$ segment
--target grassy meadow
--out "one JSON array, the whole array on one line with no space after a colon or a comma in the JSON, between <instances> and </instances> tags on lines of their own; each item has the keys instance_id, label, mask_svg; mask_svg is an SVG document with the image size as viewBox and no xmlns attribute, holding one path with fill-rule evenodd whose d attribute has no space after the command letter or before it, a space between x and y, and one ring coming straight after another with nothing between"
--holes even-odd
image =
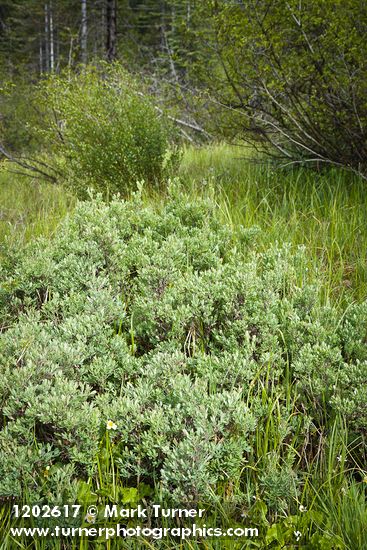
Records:
<instances>
[{"instance_id":1,"label":"grassy meadow","mask_svg":"<svg viewBox=\"0 0 367 550\"><path fill-rule=\"evenodd\" d=\"M352 174L338 170L315 171L296 168L281 169L271 165L268 161L251 161L251 154L241 147L220 145L208 148L187 149L183 158L180 174L189 193L204 194L214 192L221 219L235 228L257 225L262 231L259 237L261 246L265 248L276 242L288 242L294 245L306 245L309 264L310 276L322 276L324 281L324 300L330 299L337 302L351 299L362 300L367 296L367 245L366 241L367 205L365 182Z\"/></svg>"},{"instance_id":2,"label":"grassy meadow","mask_svg":"<svg viewBox=\"0 0 367 550\"><path fill-rule=\"evenodd\" d=\"M218 488L219 502L210 515L210 524L239 525L248 517L250 525L258 525L262 536L257 540L246 540L158 541L124 542L124 548L238 549L243 548L308 548L357 550L367 548L367 466L365 460L365 437L351 435L342 415L335 415L321 427L315 426L305 431L304 419L307 403L300 400L290 376L284 375L279 383L271 383L273 374L269 371L267 379L253 378L245 400L249 408L255 397L261 405L263 422L256 425L253 449L243 467L240 478ZM282 169L266 162L254 162L243 148L222 144L185 148L177 177L188 202L210 197L215 203L215 217L221 224L229 226L240 243L243 228L258 227L256 248L260 253L277 244L289 243L295 251L300 244L305 246L304 272L298 274L298 284L319 282L321 290L317 298L322 304L334 306L342 315L354 303L360 303L367 298L367 205L366 182L349 173L337 169L314 171L298 168ZM6 255L8 249L21 248L39 236L50 238L57 233L59 222L74 208L76 200L61 188L9 172L4 164L0 172L0 257ZM85 481L85 493L98 495L98 502L107 502L108 498L126 490L114 459L113 447L108 434L101 440L100 451L96 459L97 473ZM0 550L10 548L76 548L118 548L116 541L58 541L15 539L8 534L0 544ZM258 488L276 499L286 489L292 492L293 475L301 481L301 489L294 501L291 513L279 510L269 513ZM143 203L160 210L168 200L166 192L143 189ZM0 529L6 532L12 520L5 505L0 520ZM236 504L238 495L250 504L244 508ZM329 405L325 402L325 409L319 411L320 417L327 418Z\"/></svg>"},{"instance_id":3,"label":"grassy meadow","mask_svg":"<svg viewBox=\"0 0 367 550\"><path fill-rule=\"evenodd\" d=\"M0 208L0 237L1 245L10 245L22 246L32 238L42 235L51 235L58 223L72 207L74 200L62 189L29 177L8 171L8 166L4 163L0 170L0 187L1 191Z\"/></svg>"},{"instance_id":4,"label":"grassy meadow","mask_svg":"<svg viewBox=\"0 0 367 550\"><path fill-rule=\"evenodd\" d=\"M265 249L275 243L289 242L293 245L305 245L307 249L309 276L323 278L323 299L344 305L354 300L361 301L367 297L367 200L364 181L353 174L336 169L317 171L296 168L280 169L266 161L252 161L247 149L223 144L204 147L187 147L184 152L178 175L188 196L212 197L218 205L218 218L233 228L258 226L262 231L257 237L261 247ZM0 235L1 243L24 243L35 236L52 234L58 223L73 206L75 199L59 187L7 171L5 164L0 173ZM165 194L145 190L146 201L160 204Z\"/></svg>"}]
</instances>

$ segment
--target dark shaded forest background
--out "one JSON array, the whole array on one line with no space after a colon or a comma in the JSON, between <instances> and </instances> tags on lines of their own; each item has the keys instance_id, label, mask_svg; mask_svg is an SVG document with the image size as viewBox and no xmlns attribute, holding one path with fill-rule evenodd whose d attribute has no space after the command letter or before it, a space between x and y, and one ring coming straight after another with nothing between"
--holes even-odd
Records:
<instances>
[{"instance_id":1,"label":"dark shaded forest background","mask_svg":"<svg viewBox=\"0 0 367 550\"><path fill-rule=\"evenodd\" d=\"M51 73L80 69L82 65L117 61L147 84L156 101L157 107L169 112L178 126L182 138L188 142L219 138L247 141L286 164L337 165L366 176L366 38L367 20L365 1L359 0L310 2L275 0L226 1L196 0L134 1L115 0L13 1L5 0L0 3L0 69L2 80L1 112L3 131L3 146L17 151L31 144L32 138L24 127L30 115L28 87ZM24 124L16 124L16 116Z\"/></svg>"}]
</instances>

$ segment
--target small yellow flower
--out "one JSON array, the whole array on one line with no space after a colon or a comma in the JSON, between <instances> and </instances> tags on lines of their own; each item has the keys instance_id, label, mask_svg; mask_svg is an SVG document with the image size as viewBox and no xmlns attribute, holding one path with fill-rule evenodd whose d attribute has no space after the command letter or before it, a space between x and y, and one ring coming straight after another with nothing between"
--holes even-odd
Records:
<instances>
[{"instance_id":1,"label":"small yellow flower","mask_svg":"<svg viewBox=\"0 0 367 550\"><path fill-rule=\"evenodd\" d=\"M111 420L108 420L106 426L107 430L115 430L117 429L117 425Z\"/></svg>"},{"instance_id":2,"label":"small yellow flower","mask_svg":"<svg viewBox=\"0 0 367 550\"><path fill-rule=\"evenodd\" d=\"M49 475L50 466L46 466L44 471L43 473L44 477L48 477Z\"/></svg>"},{"instance_id":3,"label":"small yellow flower","mask_svg":"<svg viewBox=\"0 0 367 550\"><path fill-rule=\"evenodd\" d=\"M362 481L365 483L367 483L367 475L365 476L364 477Z\"/></svg>"}]
</instances>

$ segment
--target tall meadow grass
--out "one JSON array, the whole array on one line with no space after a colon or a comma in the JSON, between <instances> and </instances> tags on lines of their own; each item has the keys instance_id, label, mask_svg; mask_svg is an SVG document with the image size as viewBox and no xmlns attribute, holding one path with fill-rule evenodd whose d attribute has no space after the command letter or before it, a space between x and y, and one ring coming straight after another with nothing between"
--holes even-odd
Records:
<instances>
[{"instance_id":1,"label":"tall meadow grass","mask_svg":"<svg viewBox=\"0 0 367 550\"><path fill-rule=\"evenodd\" d=\"M240 147L220 144L209 148L187 148L181 165L180 174L189 195L214 195L218 205L221 218L235 228L256 225L262 230L258 244L264 249L276 242L289 242L295 245L305 245L307 249L310 277L322 274L324 298L345 306L351 300L363 300L367 295L367 203L366 182L348 172L335 169L320 171L298 168L281 169L265 160L251 160L252 152Z\"/></svg>"}]
</instances>

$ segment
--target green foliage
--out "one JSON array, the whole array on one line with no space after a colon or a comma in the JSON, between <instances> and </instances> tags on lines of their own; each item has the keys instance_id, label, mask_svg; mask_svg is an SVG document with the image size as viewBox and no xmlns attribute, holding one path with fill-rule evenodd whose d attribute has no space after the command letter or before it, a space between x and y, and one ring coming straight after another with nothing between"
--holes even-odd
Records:
<instances>
[{"instance_id":1,"label":"green foliage","mask_svg":"<svg viewBox=\"0 0 367 550\"><path fill-rule=\"evenodd\" d=\"M154 186L159 186L167 177L177 161L177 153L169 147L170 128L164 115L159 113L139 83L117 65L112 66L103 66L101 70L91 66L78 74L68 72L60 76L52 76L40 86L40 94L48 121L47 130L41 129L44 146L51 146L56 158L58 170L63 174L73 192L80 197L86 198L88 188L94 188L108 197L117 192L125 194L134 189L139 181L143 181Z\"/></svg>"},{"instance_id":2,"label":"green foliage","mask_svg":"<svg viewBox=\"0 0 367 550\"><path fill-rule=\"evenodd\" d=\"M36 108L36 93L34 85L29 83L23 76L14 77L7 77L5 72L0 89L0 145L4 147L9 151L18 153L22 152L33 153L40 145L37 133L29 130L39 124L39 114Z\"/></svg>"},{"instance_id":3,"label":"green foliage","mask_svg":"<svg viewBox=\"0 0 367 550\"><path fill-rule=\"evenodd\" d=\"M264 159L261 163L251 162L255 151L223 144L207 147L190 147L185 150L179 173L191 197L212 197L218 204L218 216L223 222L231 225L238 235L242 227L257 226L261 230L256 237L259 250L265 249L277 242L290 242L293 246L304 245L307 249L304 266L298 282L318 280L322 285L322 302L331 301L344 309L353 301L363 301L367 295L367 245L366 232L361 229L367 225L366 185L364 180L346 171L331 169L320 172L297 168L279 169Z\"/></svg>"},{"instance_id":4,"label":"green foliage","mask_svg":"<svg viewBox=\"0 0 367 550\"><path fill-rule=\"evenodd\" d=\"M5 161L0 167L0 257L5 259L4 250L10 247L14 250L22 247L24 243L41 234L45 236L50 235L55 229L59 222L73 206L75 199L62 188L57 186L18 174L14 175L12 171L18 171L14 164Z\"/></svg>"},{"instance_id":5,"label":"green foliage","mask_svg":"<svg viewBox=\"0 0 367 550\"><path fill-rule=\"evenodd\" d=\"M350 168L366 176L367 171L366 146L366 124L367 116L366 91L367 73L365 36L367 23L364 0L328 1L310 0L306 2L279 0L232 2L208 0L199 4L206 24L197 31L202 37L202 63L198 68L201 79L206 82L221 111L219 130L225 134L270 146L270 152L287 162L329 163ZM216 52L208 59L208 51Z\"/></svg>"},{"instance_id":6,"label":"green foliage","mask_svg":"<svg viewBox=\"0 0 367 550\"><path fill-rule=\"evenodd\" d=\"M292 462L279 466L277 457L274 453L270 453L266 457L260 477L260 486L262 487L265 501L271 509L278 511L289 509L292 502L297 499L298 495L297 481Z\"/></svg>"},{"instance_id":7,"label":"green foliage","mask_svg":"<svg viewBox=\"0 0 367 550\"><path fill-rule=\"evenodd\" d=\"M304 433L306 441L325 418L318 415L319 408L329 401L324 413L330 420L340 411L347 411L351 429L359 433L366 418L362 405L363 395L354 395L350 389L363 374L359 367L364 358L364 330L352 331L349 327L366 322L365 306L351 306L342 318L333 308L319 306L316 288L296 284L305 257L302 249L295 254L289 247L274 247L263 254L253 251L248 241L240 248L229 228L215 220L213 203L202 201L189 202L174 190L162 212L143 205L139 196L126 203L115 199L108 206L99 199L79 204L51 241L41 239L29 245L8 271L5 264L2 272L0 358L1 373L0 400L4 426L0 435L1 495L21 495L25 488L32 499L74 498L78 479L98 476L100 445L110 419L117 426L109 432L109 459L120 479L133 488L140 479L161 487L162 494L176 502L214 500L216 487L241 482L247 458L256 452L264 463L257 490L274 514L291 508L297 500L301 481L290 472L295 455L271 451L275 441L259 446L258 437L278 425L279 445ZM308 399L308 412L314 424L291 412L288 394L279 388L287 381L296 387L294 409ZM338 383L337 394L330 387L330 381Z\"/></svg>"}]
</instances>

